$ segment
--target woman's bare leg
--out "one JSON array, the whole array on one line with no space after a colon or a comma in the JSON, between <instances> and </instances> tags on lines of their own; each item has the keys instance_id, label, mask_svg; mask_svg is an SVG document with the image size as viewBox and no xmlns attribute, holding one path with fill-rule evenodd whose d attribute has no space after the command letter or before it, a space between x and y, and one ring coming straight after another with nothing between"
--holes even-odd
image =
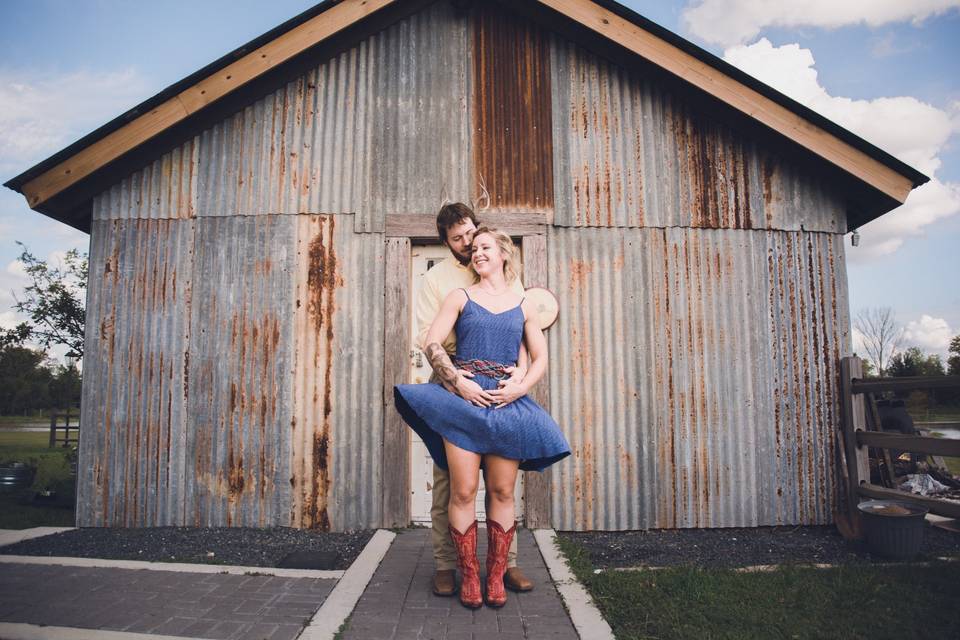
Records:
<instances>
[{"instance_id":1,"label":"woman's bare leg","mask_svg":"<svg viewBox=\"0 0 960 640\"><path fill-rule=\"evenodd\" d=\"M450 475L450 500L448 508L449 524L460 532L464 532L476 519L475 500L478 488L479 468L481 455L460 448L444 439L444 444Z\"/></svg>"},{"instance_id":2,"label":"woman's bare leg","mask_svg":"<svg viewBox=\"0 0 960 640\"><path fill-rule=\"evenodd\" d=\"M487 518L496 521L506 530L513 525L515 517L515 504L514 491L519 464L519 460L514 460L487 453L484 457L486 472L485 478L487 495L490 497Z\"/></svg>"}]
</instances>

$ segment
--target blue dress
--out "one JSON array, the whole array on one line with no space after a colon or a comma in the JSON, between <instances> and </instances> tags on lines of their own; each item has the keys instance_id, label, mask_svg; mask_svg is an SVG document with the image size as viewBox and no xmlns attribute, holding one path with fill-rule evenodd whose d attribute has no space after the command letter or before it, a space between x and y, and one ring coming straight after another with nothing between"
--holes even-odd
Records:
<instances>
[{"instance_id":1,"label":"blue dress","mask_svg":"<svg viewBox=\"0 0 960 640\"><path fill-rule=\"evenodd\" d=\"M422 439L435 463L443 469L448 469L443 443L444 438L460 448L482 454L489 453L520 461L519 469L540 471L571 454L570 448L558 425L540 405L526 395L499 409L479 407L448 391L439 383L398 385L394 387L395 406L404 420ZM521 306L499 313L491 312L471 299L467 293L468 298L454 327L457 339L456 360L486 360L511 365L517 362L523 334L524 316ZM486 391L498 388L498 378L476 372L472 380Z\"/></svg>"}]
</instances>

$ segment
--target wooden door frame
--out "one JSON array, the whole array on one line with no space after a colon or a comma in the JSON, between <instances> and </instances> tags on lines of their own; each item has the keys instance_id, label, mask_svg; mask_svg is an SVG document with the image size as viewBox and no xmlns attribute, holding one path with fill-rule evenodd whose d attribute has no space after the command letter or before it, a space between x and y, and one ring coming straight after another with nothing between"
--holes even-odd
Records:
<instances>
[{"instance_id":1,"label":"wooden door frame","mask_svg":"<svg viewBox=\"0 0 960 640\"><path fill-rule=\"evenodd\" d=\"M410 292L410 257L413 242L437 242L435 215L428 214L387 215L385 223L384 368L383 388L382 489L382 527L404 527L410 524L409 477L409 428L404 424L393 403L393 386L406 382L408 365L407 350L395 347L409 342ZM500 213L482 215L483 222L521 239L523 255L523 281L526 286L547 286L546 215L542 213ZM528 473L524 479L524 518L527 528L550 527L550 497L551 473L549 469L541 473ZM530 394L543 407L549 407L549 382L545 376Z\"/></svg>"}]
</instances>

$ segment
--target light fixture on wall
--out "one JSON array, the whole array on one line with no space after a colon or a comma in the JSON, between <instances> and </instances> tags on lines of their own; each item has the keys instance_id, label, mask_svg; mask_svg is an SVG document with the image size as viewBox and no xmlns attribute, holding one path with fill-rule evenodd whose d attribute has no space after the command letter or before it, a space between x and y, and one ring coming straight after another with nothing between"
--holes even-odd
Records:
<instances>
[{"instance_id":1,"label":"light fixture on wall","mask_svg":"<svg viewBox=\"0 0 960 640\"><path fill-rule=\"evenodd\" d=\"M851 236L851 245L855 247L859 246L860 236L858 230L854 230Z\"/></svg>"}]
</instances>

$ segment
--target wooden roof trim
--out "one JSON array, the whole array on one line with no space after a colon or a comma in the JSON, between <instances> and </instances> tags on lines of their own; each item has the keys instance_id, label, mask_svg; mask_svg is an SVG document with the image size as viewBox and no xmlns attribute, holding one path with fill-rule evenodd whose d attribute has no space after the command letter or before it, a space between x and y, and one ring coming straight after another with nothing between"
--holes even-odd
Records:
<instances>
[{"instance_id":1,"label":"wooden roof trim","mask_svg":"<svg viewBox=\"0 0 960 640\"><path fill-rule=\"evenodd\" d=\"M791 140L874 187L902 204L914 186L910 179L744 84L703 62L686 52L590 0L537 0L542 4L578 22L602 36L635 53L787 137Z\"/></svg>"},{"instance_id":2,"label":"wooden roof trim","mask_svg":"<svg viewBox=\"0 0 960 640\"><path fill-rule=\"evenodd\" d=\"M54 196L102 167L243 85L267 72L320 42L398 0L345 0L249 53L241 58L190 87L24 184L21 191L32 209L40 206Z\"/></svg>"}]
</instances>

